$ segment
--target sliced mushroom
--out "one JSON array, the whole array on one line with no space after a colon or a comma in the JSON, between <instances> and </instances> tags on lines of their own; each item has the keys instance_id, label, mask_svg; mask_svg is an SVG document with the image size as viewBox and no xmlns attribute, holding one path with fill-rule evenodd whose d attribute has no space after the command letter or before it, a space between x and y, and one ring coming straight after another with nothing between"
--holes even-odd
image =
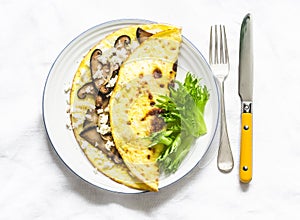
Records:
<instances>
[{"instance_id":1,"label":"sliced mushroom","mask_svg":"<svg viewBox=\"0 0 300 220\"><path fill-rule=\"evenodd\" d=\"M97 95L95 99L95 106L98 108L102 108L103 102L103 97L101 95Z\"/></svg>"},{"instance_id":2,"label":"sliced mushroom","mask_svg":"<svg viewBox=\"0 0 300 220\"><path fill-rule=\"evenodd\" d=\"M105 109L109 104L109 98L105 98L102 104L102 109Z\"/></svg>"},{"instance_id":3,"label":"sliced mushroom","mask_svg":"<svg viewBox=\"0 0 300 220\"><path fill-rule=\"evenodd\" d=\"M92 126L96 126L98 122L98 117L99 117L96 112L95 110L88 110L86 114L85 121L84 120L83 127L84 129Z\"/></svg>"},{"instance_id":4,"label":"sliced mushroom","mask_svg":"<svg viewBox=\"0 0 300 220\"><path fill-rule=\"evenodd\" d=\"M92 78L94 78L94 74L100 69L102 68L102 64L99 60L98 58L102 55L102 51L100 49L96 49L92 52L90 60L90 66L91 74Z\"/></svg>"},{"instance_id":5,"label":"sliced mushroom","mask_svg":"<svg viewBox=\"0 0 300 220\"><path fill-rule=\"evenodd\" d=\"M103 85L107 83L107 82L102 79L96 79L93 81L95 86L97 89L98 91L99 89L102 85Z\"/></svg>"},{"instance_id":6,"label":"sliced mushroom","mask_svg":"<svg viewBox=\"0 0 300 220\"><path fill-rule=\"evenodd\" d=\"M178 60L176 60L176 61L173 65L172 70L176 72L177 72L178 62Z\"/></svg>"},{"instance_id":7,"label":"sliced mushroom","mask_svg":"<svg viewBox=\"0 0 300 220\"><path fill-rule=\"evenodd\" d=\"M78 90L77 94L78 98L83 99L87 96L85 95L95 95L96 93L95 87L93 82L90 82L85 84Z\"/></svg>"},{"instance_id":8,"label":"sliced mushroom","mask_svg":"<svg viewBox=\"0 0 300 220\"><path fill-rule=\"evenodd\" d=\"M97 131L97 126L91 126L85 129L80 133L80 137L81 137L94 146L102 146L104 149L104 143L102 139L100 134Z\"/></svg>"},{"instance_id":9,"label":"sliced mushroom","mask_svg":"<svg viewBox=\"0 0 300 220\"><path fill-rule=\"evenodd\" d=\"M98 94L95 99L95 104L97 108L102 108L102 109L106 108L109 102L109 99L106 97L100 94Z\"/></svg>"},{"instance_id":10,"label":"sliced mushroom","mask_svg":"<svg viewBox=\"0 0 300 220\"><path fill-rule=\"evenodd\" d=\"M138 27L136 32L136 36L138 40L138 41L140 44L146 40L153 35L153 34L146 31L141 28Z\"/></svg>"},{"instance_id":11,"label":"sliced mushroom","mask_svg":"<svg viewBox=\"0 0 300 220\"><path fill-rule=\"evenodd\" d=\"M114 47L117 48L127 48L127 47L131 42L131 40L129 36L125 35L120 35L122 36L119 36L115 42Z\"/></svg>"},{"instance_id":12,"label":"sliced mushroom","mask_svg":"<svg viewBox=\"0 0 300 220\"><path fill-rule=\"evenodd\" d=\"M107 64L103 65L102 70L102 77L103 77L105 81L108 81L109 80L111 76L111 72L112 72L110 67L110 63L108 62Z\"/></svg>"},{"instance_id":13,"label":"sliced mushroom","mask_svg":"<svg viewBox=\"0 0 300 220\"><path fill-rule=\"evenodd\" d=\"M117 164L119 164L123 163L123 160L116 148L117 147L112 147L110 152L112 152L110 153L114 156L112 156L112 160Z\"/></svg>"},{"instance_id":14,"label":"sliced mushroom","mask_svg":"<svg viewBox=\"0 0 300 220\"><path fill-rule=\"evenodd\" d=\"M116 148L115 147L111 147L111 151L107 150L103 141L100 134L97 131L97 126L93 126L87 128L80 133L80 136L92 145L98 148L99 149L115 162L117 164L119 164L123 162L123 161Z\"/></svg>"},{"instance_id":15,"label":"sliced mushroom","mask_svg":"<svg viewBox=\"0 0 300 220\"><path fill-rule=\"evenodd\" d=\"M110 91L111 90L104 85L101 85L99 89L99 93L100 92L104 95L108 94Z\"/></svg>"},{"instance_id":16,"label":"sliced mushroom","mask_svg":"<svg viewBox=\"0 0 300 220\"><path fill-rule=\"evenodd\" d=\"M101 135L102 139L108 141L112 141L113 139L111 134L104 134L106 135Z\"/></svg>"}]
</instances>

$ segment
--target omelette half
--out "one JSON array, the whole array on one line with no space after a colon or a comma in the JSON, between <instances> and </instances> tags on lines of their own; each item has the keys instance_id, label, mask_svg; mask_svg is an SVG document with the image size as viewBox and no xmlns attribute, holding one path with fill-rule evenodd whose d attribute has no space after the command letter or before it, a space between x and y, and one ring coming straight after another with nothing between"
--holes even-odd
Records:
<instances>
[{"instance_id":1,"label":"omelette half","mask_svg":"<svg viewBox=\"0 0 300 220\"><path fill-rule=\"evenodd\" d=\"M157 94L168 94L168 85L175 76L174 65L177 59L180 37L180 30L171 25L155 24L147 24L145 25L136 25L125 27L110 34L96 44L84 57L79 66L74 77L70 94L70 110L71 128L78 143L87 158L96 169L113 180L124 185L135 189L157 191L158 171L155 159L158 152L147 150L146 156L150 154L150 159L144 160L139 154L144 155L146 144L140 137L147 136L155 126L151 125L153 116L149 112L154 111L153 105ZM143 178L143 173L135 164L147 162L146 166L139 167L150 167L144 173L150 172L149 178ZM135 96L134 100L126 99L126 94L135 94L141 88L141 93L139 97ZM153 67L157 67L157 72L153 75L149 74ZM137 154L128 154L133 148L141 153ZM123 134L126 129L132 131L130 136ZM137 113L137 118L128 119ZM138 120L145 116L143 123ZM138 136L134 137L137 131L141 131ZM148 81L141 81L151 77ZM129 70L131 75L126 75ZM149 116L144 115L148 111ZM147 94L147 99L143 96ZM145 74L142 78L141 73ZM129 136L132 140L128 141Z\"/></svg>"},{"instance_id":2,"label":"omelette half","mask_svg":"<svg viewBox=\"0 0 300 220\"><path fill-rule=\"evenodd\" d=\"M169 95L169 86L173 85L177 67L177 62L181 40L181 30L177 28L166 30L153 35L143 42L128 58L122 65L119 71L119 76L110 100L110 122L112 130L112 135L118 151L123 159L124 162L130 171L141 183L145 184L153 191L158 191L159 177L159 168L156 161L162 150L162 146L157 146L149 147L151 144L149 137L152 133L164 129L165 124L163 119L159 115L161 110L154 106L159 95Z\"/></svg>"}]
</instances>

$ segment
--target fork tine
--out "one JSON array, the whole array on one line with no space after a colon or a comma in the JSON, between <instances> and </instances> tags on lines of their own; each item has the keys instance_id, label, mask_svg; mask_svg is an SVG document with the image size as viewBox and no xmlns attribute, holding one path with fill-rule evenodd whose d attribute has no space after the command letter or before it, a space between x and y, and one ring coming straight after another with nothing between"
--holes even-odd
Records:
<instances>
[{"instance_id":1,"label":"fork tine","mask_svg":"<svg viewBox=\"0 0 300 220\"><path fill-rule=\"evenodd\" d=\"M213 42L212 35L212 28L213 28L211 25L210 32L210 36L209 51L209 63L212 64L213 63L212 56L212 40Z\"/></svg>"},{"instance_id":2,"label":"fork tine","mask_svg":"<svg viewBox=\"0 0 300 220\"><path fill-rule=\"evenodd\" d=\"M215 58L214 63L217 64L219 63L218 54L218 36L217 29L217 25L215 25L215 49L214 47L215 51L215 55L214 60Z\"/></svg>"},{"instance_id":3,"label":"fork tine","mask_svg":"<svg viewBox=\"0 0 300 220\"><path fill-rule=\"evenodd\" d=\"M220 32L220 63L224 64L224 57L223 42L223 37L222 30L222 26L221 25L219 26Z\"/></svg>"},{"instance_id":4,"label":"fork tine","mask_svg":"<svg viewBox=\"0 0 300 220\"><path fill-rule=\"evenodd\" d=\"M228 53L227 40L225 28L224 24L223 26L224 37L225 51L225 63L229 63L229 57Z\"/></svg>"}]
</instances>

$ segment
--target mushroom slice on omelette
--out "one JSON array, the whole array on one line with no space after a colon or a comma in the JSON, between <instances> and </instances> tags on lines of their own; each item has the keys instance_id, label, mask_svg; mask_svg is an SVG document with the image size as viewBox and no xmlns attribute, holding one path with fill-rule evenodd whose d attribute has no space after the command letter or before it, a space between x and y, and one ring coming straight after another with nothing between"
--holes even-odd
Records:
<instances>
[{"instance_id":1,"label":"mushroom slice on omelette","mask_svg":"<svg viewBox=\"0 0 300 220\"><path fill-rule=\"evenodd\" d=\"M107 36L93 47L85 56L81 62L73 80L70 95L70 112L71 124L75 137L83 152L94 167L108 177L117 182L136 189L147 190L152 190L149 186L141 181L133 175L127 167L116 148L114 140L111 133L109 106L110 96L115 86L119 73L120 66L136 48L140 47L140 43L147 40L151 35L174 28L174 26L158 24L147 24L145 25L135 25L122 28Z\"/></svg>"},{"instance_id":2,"label":"mushroom slice on omelette","mask_svg":"<svg viewBox=\"0 0 300 220\"><path fill-rule=\"evenodd\" d=\"M177 62L181 40L181 30L177 28L168 30L164 31L151 36L140 45L128 58L122 65L119 71L119 75L118 80L110 99L110 122L113 136L117 149L126 165L133 175L153 191L158 191L159 173L158 165L156 161L159 155L162 150L162 146L156 146L149 148L151 143L149 137L151 133L156 132L164 128L164 120L158 116L161 110L155 107L155 102L159 95L169 95L169 86L172 85L176 74Z\"/></svg>"}]
</instances>

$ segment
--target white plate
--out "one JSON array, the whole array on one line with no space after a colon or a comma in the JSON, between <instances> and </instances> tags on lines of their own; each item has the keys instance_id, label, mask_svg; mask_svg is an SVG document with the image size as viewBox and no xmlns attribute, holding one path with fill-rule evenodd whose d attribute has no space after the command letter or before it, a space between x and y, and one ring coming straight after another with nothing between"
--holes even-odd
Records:
<instances>
[{"instance_id":1,"label":"white plate","mask_svg":"<svg viewBox=\"0 0 300 220\"><path fill-rule=\"evenodd\" d=\"M43 99L43 117L48 136L54 149L63 162L77 175L87 182L100 188L115 192L130 193L138 193L142 191L132 189L115 182L100 173L96 173L78 145L72 131L69 130L65 127L69 120L69 116L66 112L68 96L65 92L65 88L69 85L73 78L82 58L98 41L114 31L130 25L150 23L151 21L126 19L113 21L98 25L88 30L81 34L68 44L59 55L52 66L45 84ZM195 144L175 174L165 177L161 177L159 185L160 189L175 182L184 176L196 166L208 150L215 136L217 128L219 111L219 106L218 89L210 68L202 55L190 41L183 37L183 40L178 61L178 69L177 78L181 82L188 70L202 78L202 82L208 87L210 93L210 97L205 110L205 119L207 126L207 134L197 139Z\"/></svg>"}]
</instances>

